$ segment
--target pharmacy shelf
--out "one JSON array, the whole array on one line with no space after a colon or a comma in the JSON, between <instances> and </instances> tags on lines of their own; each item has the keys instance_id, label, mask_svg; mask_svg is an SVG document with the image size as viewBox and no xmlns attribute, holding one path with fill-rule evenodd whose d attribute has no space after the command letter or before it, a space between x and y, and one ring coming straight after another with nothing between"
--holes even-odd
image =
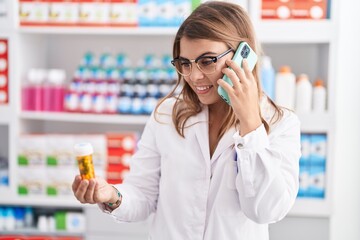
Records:
<instances>
[{"instance_id":1,"label":"pharmacy shelf","mask_svg":"<svg viewBox=\"0 0 360 240\"><path fill-rule=\"evenodd\" d=\"M69 113L60 113L38 112L34 112L26 111L20 113L20 118L27 120L53 121L62 122L73 122L96 123L123 124L130 125L145 125L149 117L150 116L144 115L124 115L116 114L112 115L100 114ZM332 129L334 117L328 113L312 113L308 114L298 114L301 124L301 128L302 132L313 133L325 133Z\"/></svg>"},{"instance_id":2,"label":"pharmacy shelf","mask_svg":"<svg viewBox=\"0 0 360 240\"><path fill-rule=\"evenodd\" d=\"M11 205L28 206L26 205L45 207L60 207L77 208L81 208L84 206L81 203L76 200L74 196L65 196L61 197L57 196L55 197L39 196L14 196L14 193L9 190L3 189L2 191L0 188L0 196L8 196L6 197L1 197L0 200L0 205Z\"/></svg>"},{"instance_id":3,"label":"pharmacy shelf","mask_svg":"<svg viewBox=\"0 0 360 240\"><path fill-rule=\"evenodd\" d=\"M274 43L278 44L283 43L329 43L334 39L333 26L333 22L329 20L308 21L304 20L294 20L284 21L269 20L265 21L259 21L254 23L254 26L259 38L262 43ZM19 33L42 34L73 35L122 35L169 36L175 36L178 29L177 27L61 27L39 26L19 26Z\"/></svg>"},{"instance_id":4,"label":"pharmacy shelf","mask_svg":"<svg viewBox=\"0 0 360 240\"><path fill-rule=\"evenodd\" d=\"M335 118L333 114L326 112L324 113L317 113L301 114L297 114L300 120L301 124L301 131L304 133L326 133L330 131L334 128L334 120Z\"/></svg>"},{"instance_id":5,"label":"pharmacy shelf","mask_svg":"<svg viewBox=\"0 0 360 240\"><path fill-rule=\"evenodd\" d=\"M323 199L314 199L316 198L307 199L297 198L293 207L290 211L288 215L291 216L299 216L303 217L307 216L318 217L329 217L331 214L331 205L329 200Z\"/></svg>"},{"instance_id":6,"label":"pharmacy shelf","mask_svg":"<svg viewBox=\"0 0 360 240\"><path fill-rule=\"evenodd\" d=\"M65 230L63 231L41 231L35 228L21 228L23 229L19 229L12 231L2 230L1 235L9 235L34 236L42 236L46 235L46 236L65 237L84 237L84 233L73 232L69 232Z\"/></svg>"},{"instance_id":7,"label":"pharmacy shelf","mask_svg":"<svg viewBox=\"0 0 360 240\"><path fill-rule=\"evenodd\" d=\"M149 117L150 116L144 115L126 115L112 114L114 115L108 114L109 115L103 114L94 114L72 113L60 113L38 112L20 112L20 119L37 120L47 121L70 122L98 123L122 124L131 125L145 125Z\"/></svg>"},{"instance_id":8,"label":"pharmacy shelf","mask_svg":"<svg viewBox=\"0 0 360 240\"><path fill-rule=\"evenodd\" d=\"M178 29L177 27L56 27L40 26L42 27L36 26L26 27L20 26L18 31L22 33L41 34L57 34L61 35L65 34L76 35L132 35L148 35L152 36L157 35L175 35Z\"/></svg>"}]
</instances>

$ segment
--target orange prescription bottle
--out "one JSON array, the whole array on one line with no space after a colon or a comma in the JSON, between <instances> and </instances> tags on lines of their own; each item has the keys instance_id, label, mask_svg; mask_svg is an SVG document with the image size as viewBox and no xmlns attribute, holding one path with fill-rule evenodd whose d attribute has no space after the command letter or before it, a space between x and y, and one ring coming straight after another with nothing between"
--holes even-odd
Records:
<instances>
[{"instance_id":1,"label":"orange prescription bottle","mask_svg":"<svg viewBox=\"0 0 360 240\"><path fill-rule=\"evenodd\" d=\"M95 173L92 159L93 149L92 145L89 143L79 143L74 146L74 150L78 164L79 169L80 173L82 179L88 179L95 178Z\"/></svg>"}]
</instances>

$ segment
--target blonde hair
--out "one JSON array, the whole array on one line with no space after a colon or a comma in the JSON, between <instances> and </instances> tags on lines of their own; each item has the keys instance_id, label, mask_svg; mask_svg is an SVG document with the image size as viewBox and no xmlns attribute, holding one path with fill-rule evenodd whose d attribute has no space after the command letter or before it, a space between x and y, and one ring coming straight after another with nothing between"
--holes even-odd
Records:
<instances>
[{"instance_id":1,"label":"blonde hair","mask_svg":"<svg viewBox=\"0 0 360 240\"><path fill-rule=\"evenodd\" d=\"M180 40L184 37L191 39L204 39L221 42L224 42L229 48L236 49L240 42L246 41L259 56L261 52L260 47L256 42L255 33L250 18L244 9L238 5L230 3L217 1L211 1L202 4L192 12L192 13L181 25L175 37L173 48L173 58L180 56ZM202 106L196 94L182 76L178 74L178 80L173 90L159 102L155 109L155 113L159 114L158 109L161 104L167 99L174 97L176 98L172 113L172 119L178 133L184 138L184 130L188 119L202 111ZM230 105L226 104L226 114L224 123L220 130L219 139L229 129L233 126L237 126L240 124ZM256 64L253 73L257 83L259 100L262 94L262 90L258 73L258 64ZM283 114L280 108L278 107L269 99L270 103L275 107L276 118L279 119ZM175 96L175 89L181 86L183 86L179 97ZM261 117L267 131L269 131L269 124Z\"/></svg>"}]
</instances>

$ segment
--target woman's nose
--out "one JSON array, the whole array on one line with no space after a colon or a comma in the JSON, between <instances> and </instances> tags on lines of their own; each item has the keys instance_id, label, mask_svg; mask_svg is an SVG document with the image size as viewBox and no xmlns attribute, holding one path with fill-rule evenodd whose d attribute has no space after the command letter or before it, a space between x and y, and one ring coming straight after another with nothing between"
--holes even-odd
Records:
<instances>
[{"instance_id":1,"label":"woman's nose","mask_svg":"<svg viewBox=\"0 0 360 240\"><path fill-rule=\"evenodd\" d=\"M192 81L195 81L199 79L202 79L204 76L203 72L201 71L197 65L197 64L194 63L192 67L192 70L190 76L189 76Z\"/></svg>"}]
</instances>

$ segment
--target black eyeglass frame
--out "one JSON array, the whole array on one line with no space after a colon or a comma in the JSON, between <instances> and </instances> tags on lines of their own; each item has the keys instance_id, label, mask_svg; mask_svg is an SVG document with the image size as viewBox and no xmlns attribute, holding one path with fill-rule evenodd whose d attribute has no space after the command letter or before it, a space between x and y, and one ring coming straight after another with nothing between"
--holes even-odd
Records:
<instances>
[{"instance_id":1,"label":"black eyeglass frame","mask_svg":"<svg viewBox=\"0 0 360 240\"><path fill-rule=\"evenodd\" d=\"M209 59L214 63L216 63L219 59L223 57L229 53L234 51L233 49L229 48L224 52L220 54L217 56L200 56L195 59L192 60L184 58L178 57L171 60L171 64L175 67L176 71L181 75L185 77L190 76L192 72L192 65L191 63L195 62L197 66L200 71L207 75L212 74L217 70L215 68L213 73L204 73L203 71L198 64L198 61L202 59L208 58ZM184 74L179 71L176 67L176 65L175 65L177 61L182 61L180 60L184 60L189 62L190 64L190 70L189 74Z\"/></svg>"}]
</instances>

